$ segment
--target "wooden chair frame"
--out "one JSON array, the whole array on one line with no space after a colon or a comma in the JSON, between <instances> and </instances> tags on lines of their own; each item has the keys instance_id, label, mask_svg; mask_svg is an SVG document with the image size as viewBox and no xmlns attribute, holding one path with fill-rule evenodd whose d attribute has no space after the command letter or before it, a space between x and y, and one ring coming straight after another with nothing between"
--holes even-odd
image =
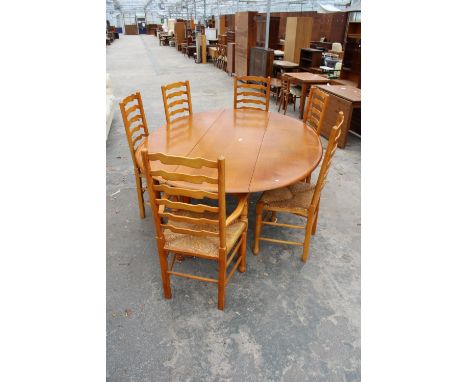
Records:
<instances>
[{"instance_id":1,"label":"wooden chair frame","mask_svg":"<svg viewBox=\"0 0 468 382\"><path fill-rule=\"evenodd\" d=\"M311 235L315 235L317 225L320 201L321 193L325 184L326 179L334 154L337 149L339 138L342 132L342 127L344 119L344 114L340 110L336 124L332 129L329 138L329 140L320 171L309 207L304 214L295 209L269 206L260 200L256 206L256 222L254 234L254 241L253 254L258 255L260 249L259 242L262 241L299 246L303 246L302 261L306 262L308 258ZM263 225L267 225L295 229L305 229L305 236L303 242L290 241L265 237L260 236ZM276 222L276 212L290 213L307 218L306 225L296 225ZM271 221L263 220L263 211L269 211L273 214Z\"/></svg>"},{"instance_id":2,"label":"wooden chair frame","mask_svg":"<svg viewBox=\"0 0 468 382\"><path fill-rule=\"evenodd\" d=\"M329 99L329 94L323 91L315 86L311 86L303 119L304 123L313 128L319 136L324 122L324 118L328 107Z\"/></svg>"},{"instance_id":3,"label":"wooden chair frame","mask_svg":"<svg viewBox=\"0 0 468 382\"><path fill-rule=\"evenodd\" d=\"M185 115L181 116L177 116L177 114L188 112L189 115L192 115L192 106L190 89L190 85L188 80L186 81L178 82L166 85L161 86L163 100L167 127L169 127L170 123L185 117ZM184 95L188 98L180 98L175 100L171 102L171 98L176 97L183 97Z\"/></svg>"},{"instance_id":4,"label":"wooden chair frame","mask_svg":"<svg viewBox=\"0 0 468 382\"><path fill-rule=\"evenodd\" d=\"M133 163L140 216L140 218L145 218L144 196L145 189L142 183L143 175L137 164L135 154L138 147L149 134L140 91L130 95L129 95L120 102L120 108L130 151ZM136 103L130 106L134 101L136 101Z\"/></svg>"},{"instance_id":5,"label":"wooden chair frame","mask_svg":"<svg viewBox=\"0 0 468 382\"><path fill-rule=\"evenodd\" d=\"M250 76L244 76L238 77L236 76L234 80L234 109L243 109L269 111L270 89L270 77ZM242 106L242 103L263 105L265 109L260 106L256 107L250 106ZM263 97L264 101L258 99ZM238 97L242 95L242 99ZM241 106L237 105L241 103Z\"/></svg>"},{"instance_id":6,"label":"wooden chair frame","mask_svg":"<svg viewBox=\"0 0 468 382\"><path fill-rule=\"evenodd\" d=\"M292 98L295 112L296 108L296 99L301 97L294 94L291 90L292 79L286 74L283 74L281 81L281 88L280 86L278 97L280 101L278 109L279 113L283 105L284 114L286 114L287 108Z\"/></svg>"},{"instance_id":7,"label":"wooden chair frame","mask_svg":"<svg viewBox=\"0 0 468 382\"><path fill-rule=\"evenodd\" d=\"M149 183L155 176L165 180L160 184L156 183L148 189L152 209L159 255L164 296L169 300L172 296L170 282L170 276L178 276L218 284L218 309L223 310L224 306L226 285L231 279L236 269L240 272L245 272L246 247L248 195L239 196L239 203L230 216L226 217L225 178L225 161L222 156L216 161L199 158L189 158L177 156L166 155L162 153L148 153L147 149L143 147L142 154L145 174ZM165 229L175 233L193 236L212 236L219 237L219 248L217 257L179 250L168 249L164 233ZM197 276L186 273L176 272L173 269L177 255L196 257L218 261L218 279ZM210 177L203 175L191 175L180 172L170 172L163 170L151 170L150 162L158 161L165 165L174 166L178 169L182 166L194 169L208 168L217 170L217 178ZM226 245L226 228L239 219L245 224L242 234L230 248ZM176 227L171 221L195 224L199 223L218 226L218 232ZM205 182L218 185L218 193L191 189L187 184L200 184ZM206 198L218 201L218 208L204 204L191 204L179 201L183 198L201 199ZM180 215L181 211L198 213L209 212L217 213L218 219L197 218ZM168 182L184 182L182 186L172 186ZM168 262L169 251L174 254L170 266ZM227 273L228 265L233 264L229 274ZM172 196L176 197L178 201L173 201L168 198ZM233 261L237 253L237 260Z\"/></svg>"}]
</instances>

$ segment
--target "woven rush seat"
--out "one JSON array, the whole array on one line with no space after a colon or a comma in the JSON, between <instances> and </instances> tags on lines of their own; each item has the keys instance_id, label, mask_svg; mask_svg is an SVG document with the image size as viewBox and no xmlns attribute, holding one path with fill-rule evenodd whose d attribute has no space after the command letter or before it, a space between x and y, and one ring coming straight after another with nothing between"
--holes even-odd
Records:
<instances>
[{"instance_id":1,"label":"woven rush seat","mask_svg":"<svg viewBox=\"0 0 468 382\"><path fill-rule=\"evenodd\" d=\"M297 213L302 215L306 215L312 199L315 187L315 185L303 182L299 182L292 185L264 192L259 200L264 203L266 207L278 208Z\"/></svg>"},{"instance_id":2,"label":"woven rush seat","mask_svg":"<svg viewBox=\"0 0 468 382\"><path fill-rule=\"evenodd\" d=\"M201 254L210 256L217 259L219 255L219 237L207 236L199 236L176 233L166 228L164 231L165 244L164 249L170 251L177 251ZM244 222L238 220L229 225L226 229L226 246L227 254L232 249L234 245L240 237L246 226ZM193 224L186 222L175 221L170 219L170 224L176 227L181 228L210 231L215 232L219 232L219 226L211 224ZM172 211L173 215L185 216L195 218L217 219L219 214L207 212L198 213L187 211Z\"/></svg>"}]
</instances>

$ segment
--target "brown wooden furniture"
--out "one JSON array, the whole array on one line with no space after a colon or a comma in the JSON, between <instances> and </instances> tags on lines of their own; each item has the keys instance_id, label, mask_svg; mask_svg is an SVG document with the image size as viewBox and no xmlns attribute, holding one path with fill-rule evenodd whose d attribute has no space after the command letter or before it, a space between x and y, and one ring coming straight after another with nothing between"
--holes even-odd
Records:
<instances>
[{"instance_id":1,"label":"brown wooden furniture","mask_svg":"<svg viewBox=\"0 0 468 382\"><path fill-rule=\"evenodd\" d=\"M180 50L180 45L185 41L186 37L186 26L184 21L179 21L174 23L174 33L175 43L178 50Z\"/></svg>"},{"instance_id":2,"label":"brown wooden furniture","mask_svg":"<svg viewBox=\"0 0 468 382\"><path fill-rule=\"evenodd\" d=\"M140 148L144 138L148 137L148 130L140 92L137 92L124 98L120 103L120 108L130 151L134 168L134 173L140 214L140 218L145 218L144 196L143 198L144 189L142 182L143 174L137 163L135 155L138 148Z\"/></svg>"},{"instance_id":3,"label":"brown wooden furniture","mask_svg":"<svg viewBox=\"0 0 468 382\"><path fill-rule=\"evenodd\" d=\"M255 15L256 29L256 47L265 48L266 28L266 15ZM277 49L279 40L279 26L280 18L278 17L270 16L269 39L268 49Z\"/></svg>"},{"instance_id":4,"label":"brown wooden furniture","mask_svg":"<svg viewBox=\"0 0 468 382\"><path fill-rule=\"evenodd\" d=\"M309 46L310 36L312 29L312 17L287 17L284 51L284 60L290 61L295 63L299 63L302 48L306 48Z\"/></svg>"},{"instance_id":5,"label":"brown wooden furniture","mask_svg":"<svg viewBox=\"0 0 468 382\"><path fill-rule=\"evenodd\" d=\"M328 107L329 98L329 94L319 89L315 86L311 86L305 111L303 119L305 124L306 124L314 129L318 135L320 135L324 120L325 115Z\"/></svg>"},{"instance_id":6,"label":"brown wooden furniture","mask_svg":"<svg viewBox=\"0 0 468 382\"><path fill-rule=\"evenodd\" d=\"M266 241L276 243L300 246L303 246L302 261L306 262L308 258L310 241L311 235L314 235L316 231L321 193L330 167L332 158L337 148L338 140L340 136L343 122L343 113L341 112L331 133L317 182L314 186L307 182L299 182L292 185L263 193L256 205L256 222L254 236L254 244L253 251L254 255L258 255L260 249L259 245L259 241ZM290 241L260 236L263 225L305 230L305 236L303 242ZM277 212L288 213L307 218L307 225L296 225L284 223L278 223L275 218L272 222L263 220L263 211L271 211L275 216Z\"/></svg>"},{"instance_id":7,"label":"brown wooden furniture","mask_svg":"<svg viewBox=\"0 0 468 382\"><path fill-rule=\"evenodd\" d=\"M236 76L234 82L234 109L244 109L268 111L269 110L270 88L270 77L250 76Z\"/></svg>"},{"instance_id":8,"label":"brown wooden furniture","mask_svg":"<svg viewBox=\"0 0 468 382\"><path fill-rule=\"evenodd\" d=\"M188 156L193 158L200 157L213 160L222 155L226 160L226 193L248 193L268 190L286 186L303 179L316 168L322 158L322 148L319 136L311 128L304 128L304 123L294 118L273 112L266 112L254 110L239 110L226 109L208 112L197 113L171 124L171 128L159 128L152 132L144 142L148 152L161 152L169 155ZM207 183L193 185L194 188L206 191L217 191L215 185ZM142 168L141 149L136 154L137 164ZM151 162L151 170L163 169L157 162ZM213 176L213 172L208 170L202 175Z\"/></svg>"},{"instance_id":9,"label":"brown wooden furniture","mask_svg":"<svg viewBox=\"0 0 468 382\"><path fill-rule=\"evenodd\" d=\"M256 24L254 19L257 13L258 12L237 12L235 17L236 19L235 23L236 27L235 40L236 45L235 54L235 60L236 74L239 76L244 76L248 75L250 59L250 49L256 46Z\"/></svg>"},{"instance_id":10,"label":"brown wooden furniture","mask_svg":"<svg viewBox=\"0 0 468 382\"><path fill-rule=\"evenodd\" d=\"M125 35L138 35L138 27L135 23L134 25L124 25Z\"/></svg>"},{"instance_id":11,"label":"brown wooden furniture","mask_svg":"<svg viewBox=\"0 0 468 382\"><path fill-rule=\"evenodd\" d=\"M300 118L302 119L303 117L305 101L308 86L315 84L326 84L330 82L330 80L323 76L306 72L293 72L291 73L287 73L287 75L294 79L296 83L301 84L301 95L299 111Z\"/></svg>"},{"instance_id":12,"label":"brown wooden furniture","mask_svg":"<svg viewBox=\"0 0 468 382\"><path fill-rule=\"evenodd\" d=\"M154 176L162 178L164 182L148 187L149 197L153 214L153 220L155 227L164 297L168 299L172 297L170 282L170 276L178 276L218 284L218 309L224 310L225 288L237 268L241 272L245 271L247 220L247 195L240 197L237 207L232 214L226 218L225 174L225 159L221 157L216 161L199 158L191 158L167 155L162 153L149 153L145 147L142 151L142 159L147 181L150 185ZM214 279L173 271L177 255L193 256L218 262L218 278ZM217 192L209 192L192 189L191 184L199 184L205 182L217 185ZM184 168L201 171L206 168L214 170L217 177L201 175L187 175ZM192 204L181 202L185 198L201 200L205 198L217 200L218 205L214 206L201 203ZM165 170L151 170L150 161L158 162L167 167ZM186 186L172 186L166 181L178 181L183 181ZM169 252L173 253L172 264L168 264ZM177 198L178 202L168 199L172 196ZM230 264L233 264L228 275L227 270Z\"/></svg>"},{"instance_id":13,"label":"brown wooden furniture","mask_svg":"<svg viewBox=\"0 0 468 382\"><path fill-rule=\"evenodd\" d=\"M297 70L299 67L299 65L293 62L292 62L285 60L274 60L273 63L274 70L273 71L273 75L276 76L278 75L278 71L281 73L283 73Z\"/></svg>"},{"instance_id":14,"label":"brown wooden furniture","mask_svg":"<svg viewBox=\"0 0 468 382\"><path fill-rule=\"evenodd\" d=\"M327 41L334 42L338 42L342 43L344 38L347 20L347 12L337 12L335 13L316 13L312 16L313 20L312 34L310 36L310 41L320 41L321 37L325 37Z\"/></svg>"},{"instance_id":15,"label":"brown wooden furniture","mask_svg":"<svg viewBox=\"0 0 468 382\"><path fill-rule=\"evenodd\" d=\"M274 50L270 49L266 49L261 47L255 47L251 48L249 69L249 75L252 76L271 77L273 73Z\"/></svg>"},{"instance_id":16,"label":"brown wooden furniture","mask_svg":"<svg viewBox=\"0 0 468 382\"><path fill-rule=\"evenodd\" d=\"M320 71L321 62L322 60L322 56L323 52L321 50L309 48L302 48L301 51L299 64L301 71L307 71L309 72Z\"/></svg>"},{"instance_id":17,"label":"brown wooden furniture","mask_svg":"<svg viewBox=\"0 0 468 382\"><path fill-rule=\"evenodd\" d=\"M340 79L353 81L359 89L361 86L361 22L349 22L347 30L342 67L340 74Z\"/></svg>"},{"instance_id":18,"label":"brown wooden furniture","mask_svg":"<svg viewBox=\"0 0 468 382\"><path fill-rule=\"evenodd\" d=\"M169 124L187 115L192 115L192 107L189 81L178 82L161 86L163 100L166 119L166 123Z\"/></svg>"},{"instance_id":19,"label":"brown wooden furniture","mask_svg":"<svg viewBox=\"0 0 468 382\"><path fill-rule=\"evenodd\" d=\"M338 147L343 148L346 146L349 130L356 131L360 136L360 120L361 98L361 90L355 87L338 85L332 85L328 86L317 86L317 87L330 95L328 107L324 119L321 131L321 135L328 138L331 132L331 129L339 111L343 111L345 115L343 126L343 133L338 142Z\"/></svg>"},{"instance_id":20,"label":"brown wooden furniture","mask_svg":"<svg viewBox=\"0 0 468 382\"><path fill-rule=\"evenodd\" d=\"M286 114L287 108L290 102L292 101L294 106L294 112L296 108L296 100L301 96L299 92L295 90L295 89L291 84L291 79L288 75L283 75L281 79L281 87L279 93L279 97L280 101L278 109L278 113L283 106L284 113L282 114Z\"/></svg>"},{"instance_id":21,"label":"brown wooden furniture","mask_svg":"<svg viewBox=\"0 0 468 382\"><path fill-rule=\"evenodd\" d=\"M235 72L235 43L228 43L227 46L227 73L232 76Z\"/></svg>"}]
</instances>

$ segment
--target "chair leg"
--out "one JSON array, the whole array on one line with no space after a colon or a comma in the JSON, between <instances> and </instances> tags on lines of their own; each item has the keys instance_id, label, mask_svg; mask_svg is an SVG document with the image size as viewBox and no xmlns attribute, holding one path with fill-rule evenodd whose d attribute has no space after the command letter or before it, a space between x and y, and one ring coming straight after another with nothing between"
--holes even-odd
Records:
<instances>
[{"instance_id":1,"label":"chair leg","mask_svg":"<svg viewBox=\"0 0 468 382\"><path fill-rule=\"evenodd\" d=\"M305 263L307 261L309 253L309 248L313 223L312 217L310 214L307 219L307 222L305 231L305 237L303 247L302 261Z\"/></svg>"},{"instance_id":2,"label":"chair leg","mask_svg":"<svg viewBox=\"0 0 468 382\"><path fill-rule=\"evenodd\" d=\"M144 200L143 193L142 180L138 169L134 169L137 193L138 201L139 208L140 218L144 219L145 217L145 213Z\"/></svg>"},{"instance_id":3,"label":"chair leg","mask_svg":"<svg viewBox=\"0 0 468 382\"><path fill-rule=\"evenodd\" d=\"M255 256L258 255L259 251L259 238L261 233L262 223L263 207L263 203L259 202L261 203L257 203L256 210L256 218L254 234L254 244L253 253Z\"/></svg>"},{"instance_id":4,"label":"chair leg","mask_svg":"<svg viewBox=\"0 0 468 382\"><path fill-rule=\"evenodd\" d=\"M315 212L315 216L312 229L312 235L315 235L317 226L319 210L320 203L317 207L317 210Z\"/></svg>"},{"instance_id":5,"label":"chair leg","mask_svg":"<svg viewBox=\"0 0 468 382\"><path fill-rule=\"evenodd\" d=\"M218 267L219 265L218 286L218 309L220 310L224 310L225 295L226 273L226 255L225 250L220 250Z\"/></svg>"},{"instance_id":6,"label":"chair leg","mask_svg":"<svg viewBox=\"0 0 468 382\"><path fill-rule=\"evenodd\" d=\"M278 108L278 112L280 112L281 107L283 100L283 96L281 93L279 96L279 102L280 100Z\"/></svg>"},{"instance_id":7,"label":"chair leg","mask_svg":"<svg viewBox=\"0 0 468 382\"><path fill-rule=\"evenodd\" d=\"M170 252L164 250L162 247L162 240L158 239L158 250L160 262L161 275L164 297L167 299L171 299L172 297L170 282L170 276L168 272L168 263L167 259Z\"/></svg>"},{"instance_id":8,"label":"chair leg","mask_svg":"<svg viewBox=\"0 0 468 382\"><path fill-rule=\"evenodd\" d=\"M240 251L241 261L239 265L238 270L240 273L244 273L246 268L246 249L247 235L246 230L242 235L241 239L242 241L240 248Z\"/></svg>"}]
</instances>

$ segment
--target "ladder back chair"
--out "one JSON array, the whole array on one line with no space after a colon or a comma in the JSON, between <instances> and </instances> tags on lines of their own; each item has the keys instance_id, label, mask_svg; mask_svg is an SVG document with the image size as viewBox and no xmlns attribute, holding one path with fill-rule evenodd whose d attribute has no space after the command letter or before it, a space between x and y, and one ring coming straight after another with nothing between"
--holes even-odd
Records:
<instances>
[{"instance_id":1,"label":"ladder back chair","mask_svg":"<svg viewBox=\"0 0 468 382\"><path fill-rule=\"evenodd\" d=\"M278 109L279 113L283 105L284 114L286 114L287 108L290 102L293 101L294 111L296 110L296 100L301 97L301 90L294 86L293 80L289 77L287 73L286 73L281 76L280 83L278 98L280 99L280 103Z\"/></svg>"},{"instance_id":2,"label":"ladder back chair","mask_svg":"<svg viewBox=\"0 0 468 382\"><path fill-rule=\"evenodd\" d=\"M244 109L269 111L270 87L270 77L248 76L242 76L240 77L235 77L234 84L234 109Z\"/></svg>"},{"instance_id":3,"label":"ladder back chair","mask_svg":"<svg viewBox=\"0 0 468 382\"><path fill-rule=\"evenodd\" d=\"M130 151L133 163L139 209L141 218L145 218L145 211L143 194L145 190L142 183L142 179L144 176L137 164L135 156L136 151L148 135L148 131L146 119L140 92L136 92L136 93L129 95L120 102L120 108Z\"/></svg>"},{"instance_id":4,"label":"ladder back chair","mask_svg":"<svg viewBox=\"0 0 468 382\"><path fill-rule=\"evenodd\" d=\"M314 129L319 136L321 131L329 100L329 94L321 90L315 86L311 86L306 107L305 114L304 112L303 122Z\"/></svg>"},{"instance_id":5,"label":"ladder back chair","mask_svg":"<svg viewBox=\"0 0 468 382\"><path fill-rule=\"evenodd\" d=\"M301 181L289 186L274 190L264 192L260 198L256 206L256 222L254 234L254 246L253 251L254 255L258 255L259 251L259 241L266 241L275 243L299 246L303 246L302 261L306 263L309 253L310 236L315 234L317 224L320 200L321 195L331 163L333 157L337 148L339 138L342 132L342 128L344 117L343 112L340 110L336 124L332 129L327 147L317 181L314 187L309 183ZM265 237L260 236L263 225L305 230L304 242L290 241ZM263 219L263 211L270 211L273 215L277 212L294 214L303 217L307 219L306 225L297 225L293 224L279 223L274 219L268 221Z\"/></svg>"},{"instance_id":6,"label":"ladder back chair","mask_svg":"<svg viewBox=\"0 0 468 382\"><path fill-rule=\"evenodd\" d=\"M163 100L166 119L167 126L168 128L170 123L175 121L188 115L192 115L192 106L189 80L181 82L178 82L161 86Z\"/></svg>"},{"instance_id":7,"label":"ladder back chair","mask_svg":"<svg viewBox=\"0 0 468 382\"><path fill-rule=\"evenodd\" d=\"M154 177L163 178L161 184L154 183L149 189L149 195L154 221L164 295L169 300L172 296L169 276L178 276L218 284L218 309L224 310L225 288L237 268L240 273L245 271L246 240L247 228L247 195L240 196L238 205L230 215L226 218L225 177L225 160L221 157L216 161L199 158L191 158L167 155L160 153L148 153L147 149L143 148L142 155L146 178L149 182ZM218 279L209 278L173 271L177 255L203 258L218 262ZM177 172L170 172L163 170L151 170L150 162L159 162L163 165L176 167ZM203 183L217 184L217 192L209 192L197 189L194 185ZM181 200L186 197L199 200L198 205L168 199L171 195ZM216 200L218 206L202 204L204 198ZM182 172L181 167L188 167L192 175ZM200 169L200 175L193 175L193 169ZM173 256L169 265L168 258L171 252ZM216 177L206 176L210 174L217 173ZM227 269L232 263L231 269L228 274Z\"/></svg>"}]
</instances>

